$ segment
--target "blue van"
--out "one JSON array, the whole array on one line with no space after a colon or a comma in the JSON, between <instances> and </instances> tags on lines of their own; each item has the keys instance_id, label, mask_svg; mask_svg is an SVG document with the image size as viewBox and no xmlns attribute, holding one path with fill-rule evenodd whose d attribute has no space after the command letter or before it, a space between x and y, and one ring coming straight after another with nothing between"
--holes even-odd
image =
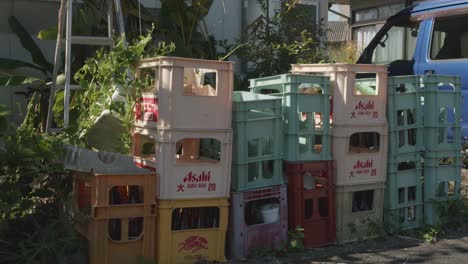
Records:
<instances>
[{"instance_id":1,"label":"blue van","mask_svg":"<svg viewBox=\"0 0 468 264\"><path fill-rule=\"evenodd\" d=\"M389 76L421 74L437 74L461 76L463 100L462 114L463 139L468 140L468 1L445 0L423 2L407 8L390 17L384 25L364 50L357 63L369 64L374 63L385 63L389 65Z\"/></svg>"}]
</instances>

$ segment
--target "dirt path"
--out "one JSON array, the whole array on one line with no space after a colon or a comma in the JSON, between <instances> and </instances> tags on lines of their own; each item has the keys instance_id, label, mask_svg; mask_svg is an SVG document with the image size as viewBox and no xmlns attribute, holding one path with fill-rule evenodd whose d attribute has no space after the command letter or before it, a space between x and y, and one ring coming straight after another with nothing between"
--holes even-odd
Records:
<instances>
[{"instance_id":1,"label":"dirt path","mask_svg":"<svg viewBox=\"0 0 468 264\"><path fill-rule=\"evenodd\" d=\"M280 257L262 257L250 258L244 261L228 261L233 264L250 263L325 263L442 263L468 263L468 230L464 230L457 233L454 233L446 238L434 244L430 244L411 239L395 237L391 236L374 240L361 242L340 246L332 246L295 253L291 253L286 256Z\"/></svg>"}]
</instances>

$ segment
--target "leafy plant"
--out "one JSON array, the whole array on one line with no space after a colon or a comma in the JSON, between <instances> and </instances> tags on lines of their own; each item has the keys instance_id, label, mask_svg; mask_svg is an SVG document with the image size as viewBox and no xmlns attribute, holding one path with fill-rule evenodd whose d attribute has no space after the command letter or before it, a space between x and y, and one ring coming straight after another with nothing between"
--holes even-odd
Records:
<instances>
[{"instance_id":1,"label":"leafy plant","mask_svg":"<svg viewBox=\"0 0 468 264\"><path fill-rule=\"evenodd\" d=\"M71 120L70 127L66 132L70 135L71 143L92 147L92 136L101 132L94 130L96 123L103 118L103 114L113 116L110 120L114 123L115 133L105 135L101 134L99 141L104 141L108 140L108 144L101 144L99 149L124 153L128 153L130 142L130 131L133 118L133 108L136 101L139 97L143 88L148 87L150 80L130 79L129 76L134 76L134 65L145 56L153 57L169 53L174 50L174 44L167 44L161 41L158 46L146 49L152 39L150 30L147 35L140 38L125 49L123 39L119 38L114 48L108 52L101 49L94 57L87 59L84 66L76 73L74 79L86 90L82 92L75 92L71 99L70 106L71 113L75 118ZM55 108L61 112L60 104ZM57 124L63 121L57 118Z\"/></svg>"},{"instance_id":2,"label":"leafy plant","mask_svg":"<svg viewBox=\"0 0 468 264\"><path fill-rule=\"evenodd\" d=\"M323 51L326 47L325 38L325 32L321 25L317 25L312 19L315 15L314 11L307 5L302 5L300 0L281 1L281 10L275 15L271 17L268 13L269 6L267 0L257 0L258 5L260 6L263 13L247 27L246 37L245 41L240 41L234 45L249 44L238 49L234 54L250 66L247 70L247 78L254 78L281 74L289 71L292 63L316 63L327 59ZM231 46L223 47L228 50L232 48Z\"/></svg>"},{"instance_id":3,"label":"leafy plant","mask_svg":"<svg viewBox=\"0 0 468 264\"><path fill-rule=\"evenodd\" d=\"M347 42L337 45L329 45L328 48L328 55L330 60L337 63L350 63L352 64L356 62L358 58L359 53L356 42Z\"/></svg>"},{"instance_id":4,"label":"leafy plant","mask_svg":"<svg viewBox=\"0 0 468 264\"><path fill-rule=\"evenodd\" d=\"M428 227L426 231L425 232L424 231L422 236L425 242L428 243L434 243L438 241L443 235L444 233L442 228L440 227L442 226L431 226L433 227Z\"/></svg>"},{"instance_id":5,"label":"leafy plant","mask_svg":"<svg viewBox=\"0 0 468 264\"><path fill-rule=\"evenodd\" d=\"M213 36L209 34L206 24L204 19L208 13L213 3L213 0L194 0L190 1L180 0L161 0L161 9L159 17L159 27L158 31L162 38L168 41L175 43L176 48L174 52L174 56L209 59L217 59L216 42Z\"/></svg>"},{"instance_id":6,"label":"leafy plant","mask_svg":"<svg viewBox=\"0 0 468 264\"><path fill-rule=\"evenodd\" d=\"M9 114L10 113L8 108L4 105L1 105L0 103L0 139L3 134L8 128L8 120L7 118Z\"/></svg>"},{"instance_id":7,"label":"leafy plant","mask_svg":"<svg viewBox=\"0 0 468 264\"><path fill-rule=\"evenodd\" d=\"M288 238L289 240L288 247L290 251L300 251L304 249L304 242L303 244L304 236L304 228L303 228L300 226L296 226L296 228L288 231Z\"/></svg>"},{"instance_id":8,"label":"leafy plant","mask_svg":"<svg viewBox=\"0 0 468 264\"><path fill-rule=\"evenodd\" d=\"M22 84L29 84L35 82L45 83L50 76L53 68L52 64L46 60L45 56L21 23L14 16L10 16L8 20L10 27L20 41L22 47L30 53L32 59L32 63L27 62L14 59L4 58L0 58L0 86L14 86ZM35 75L26 75L18 74L14 71L21 68L27 68L35 70L39 73Z\"/></svg>"}]
</instances>

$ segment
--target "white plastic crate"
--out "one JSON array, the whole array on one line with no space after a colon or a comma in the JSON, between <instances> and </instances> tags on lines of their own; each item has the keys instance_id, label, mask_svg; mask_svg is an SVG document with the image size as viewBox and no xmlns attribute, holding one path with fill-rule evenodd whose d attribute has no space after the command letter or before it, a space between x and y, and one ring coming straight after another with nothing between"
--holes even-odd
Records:
<instances>
[{"instance_id":1,"label":"white plastic crate","mask_svg":"<svg viewBox=\"0 0 468 264\"><path fill-rule=\"evenodd\" d=\"M386 122L387 75L387 65L355 64L340 64L292 64L292 73L324 74L330 77L332 92L333 106L332 108L333 124L342 125L353 125L382 124ZM356 74L374 74L375 77L369 78L356 78Z\"/></svg>"},{"instance_id":2,"label":"white plastic crate","mask_svg":"<svg viewBox=\"0 0 468 264\"><path fill-rule=\"evenodd\" d=\"M136 155L140 155L138 162L144 166L155 168L156 172L159 176L156 188L156 196L160 199L214 198L229 197L231 173L232 153L232 130L154 130L138 127L133 127L133 143L132 152ZM141 155L141 148L139 145L142 137L147 137L154 140L154 154L146 155ZM208 144L202 144L202 140L215 140L220 143ZM214 146L220 149L210 152L206 147Z\"/></svg>"},{"instance_id":3,"label":"white plastic crate","mask_svg":"<svg viewBox=\"0 0 468 264\"><path fill-rule=\"evenodd\" d=\"M157 122L153 120L138 120L138 125L145 126L150 126L169 129L231 129L231 124L232 104L231 99L233 88L233 78L234 62L226 62L194 59L171 57L156 57L158 58L144 59L137 64L137 78L145 78L146 71L150 70L150 75L155 78L153 87L150 92L154 94L157 98L157 107L158 111Z\"/></svg>"},{"instance_id":4,"label":"white plastic crate","mask_svg":"<svg viewBox=\"0 0 468 264\"><path fill-rule=\"evenodd\" d=\"M351 186L342 186L336 188L336 213L337 243L340 244L359 240L375 238L379 235L378 230L382 230L383 218L385 184L381 183L376 184L367 184Z\"/></svg>"},{"instance_id":5,"label":"white plastic crate","mask_svg":"<svg viewBox=\"0 0 468 264\"><path fill-rule=\"evenodd\" d=\"M332 145L332 153L333 159L338 161L336 163L335 182L336 186L355 185L373 183L386 182L387 168L388 129L386 123L378 126L334 126L333 130ZM379 141L378 150L375 143L378 140Z\"/></svg>"}]
</instances>

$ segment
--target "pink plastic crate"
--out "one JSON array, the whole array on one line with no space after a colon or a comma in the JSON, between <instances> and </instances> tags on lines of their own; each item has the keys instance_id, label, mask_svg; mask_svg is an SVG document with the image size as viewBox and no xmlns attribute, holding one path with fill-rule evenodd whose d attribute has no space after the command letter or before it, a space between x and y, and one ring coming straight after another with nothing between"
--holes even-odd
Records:
<instances>
[{"instance_id":1,"label":"pink plastic crate","mask_svg":"<svg viewBox=\"0 0 468 264\"><path fill-rule=\"evenodd\" d=\"M384 124L386 120L387 77L387 65L342 64L292 64L292 73L300 73L323 74L330 76L333 101L332 111L333 119L333 124L340 125L351 125ZM368 78L356 78L356 74L374 74L376 77Z\"/></svg>"},{"instance_id":2,"label":"pink plastic crate","mask_svg":"<svg viewBox=\"0 0 468 264\"><path fill-rule=\"evenodd\" d=\"M337 186L385 182L386 181L387 167L388 129L386 123L378 126L334 126L332 133L332 155L336 161L335 182ZM375 142L379 140L379 145L377 149Z\"/></svg>"},{"instance_id":3,"label":"pink plastic crate","mask_svg":"<svg viewBox=\"0 0 468 264\"><path fill-rule=\"evenodd\" d=\"M152 94L157 98L157 120L141 120L140 126L150 126L169 129L230 129L231 127L233 80L234 62L227 62L171 57L158 57L139 61L137 68L137 78L144 78L145 73L149 72L150 77L154 77L154 86L150 88Z\"/></svg>"},{"instance_id":4,"label":"pink plastic crate","mask_svg":"<svg viewBox=\"0 0 468 264\"><path fill-rule=\"evenodd\" d=\"M135 159L136 163L146 167L150 167L155 168L159 176L156 189L156 196L160 199L214 198L229 197L231 172L232 138L232 130L164 130L160 129L156 130L138 127L133 127L132 155L136 155ZM219 151L215 151L207 154L201 147L200 140L213 139L219 142ZM150 141L154 141L154 154L141 155L141 143Z\"/></svg>"},{"instance_id":5,"label":"pink plastic crate","mask_svg":"<svg viewBox=\"0 0 468 264\"><path fill-rule=\"evenodd\" d=\"M139 101L136 103L134 111L135 113L135 124L142 126L146 125L149 126L154 126L158 119L158 98L152 93L143 93Z\"/></svg>"},{"instance_id":6,"label":"pink plastic crate","mask_svg":"<svg viewBox=\"0 0 468 264\"><path fill-rule=\"evenodd\" d=\"M228 230L228 254L230 258L245 258L246 256L254 254L256 250L271 249L277 249L284 245L287 241L287 235L288 227L287 218L288 214L287 209L287 190L286 185L278 185L259 189L240 192L233 192L231 195L230 218ZM264 223L269 220L264 218L252 219L250 210L254 207L261 204L261 202L266 204L271 203L278 203L279 208L277 221L270 223Z\"/></svg>"}]
</instances>

